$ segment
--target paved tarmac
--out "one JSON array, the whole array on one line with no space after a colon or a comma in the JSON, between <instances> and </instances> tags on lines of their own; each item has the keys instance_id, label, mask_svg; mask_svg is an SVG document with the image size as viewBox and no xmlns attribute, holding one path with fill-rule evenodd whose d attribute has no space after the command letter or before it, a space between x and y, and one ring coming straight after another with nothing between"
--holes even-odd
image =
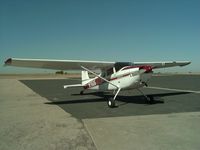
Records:
<instances>
[{"instance_id":1,"label":"paved tarmac","mask_svg":"<svg viewBox=\"0 0 200 150\"><path fill-rule=\"evenodd\" d=\"M80 80L74 79L33 79L19 80L26 86L23 86L15 80L14 82L9 79L5 79L1 80L1 112L0 117L2 121L0 131L0 139L4 149L12 149L16 146L16 149L43 149L45 145L49 149L86 149L111 150L131 149L148 150L146 149L163 150L200 150L200 144L200 76L184 75L176 75L174 76L154 76L149 83L149 88L144 88L143 92L154 97L154 104L146 104L145 98L138 92L134 90L126 91L122 91L117 98L118 107L113 109L108 108L104 96L113 96L109 93L97 93L93 91L88 91L83 95L79 95L81 88L63 89L63 85L80 83Z\"/></svg>"},{"instance_id":2,"label":"paved tarmac","mask_svg":"<svg viewBox=\"0 0 200 150\"><path fill-rule=\"evenodd\" d=\"M144 88L143 92L154 97L154 101L152 105L146 104L145 98L141 94L134 90L126 91L122 91L117 98L118 107L113 109L108 108L104 96L113 96L109 93L99 93L88 91L83 95L79 95L81 88L63 89L63 84L73 84L80 83L80 81L75 79L71 80L22 80L20 81L43 97L47 98L50 102L45 103L45 105L57 105L73 116L82 121L90 134L97 149L102 150L140 149L143 150L149 149L160 150L160 149L165 150L171 149L172 150L186 150L191 149L196 150L200 150L200 125L200 76L177 75L175 76L154 76L149 84L149 88Z\"/></svg>"},{"instance_id":3,"label":"paved tarmac","mask_svg":"<svg viewBox=\"0 0 200 150\"><path fill-rule=\"evenodd\" d=\"M52 150L75 150L73 149L82 150L92 150L96 149L96 148L88 132L82 122L61 109L55 105L44 105L48 100L40 96L36 93L20 82L15 79L7 79L3 78L5 79L0 79L0 150Z\"/></svg>"},{"instance_id":4,"label":"paved tarmac","mask_svg":"<svg viewBox=\"0 0 200 150\"><path fill-rule=\"evenodd\" d=\"M81 88L62 89L64 84L75 84L81 82L78 80L42 80L21 80L21 82L43 97L47 98L51 102L45 103L48 105L57 105L67 112L68 112L78 119L101 118L106 117L134 116L141 115L164 114L176 113L185 112L196 112L200 111L200 105L199 94L192 93L187 91L190 90L200 91L200 76L192 76L185 75L181 76L156 76L151 79L149 86L158 87L163 87L177 89L181 89L186 91L161 90L148 88L144 88L141 90L145 93L154 97L154 103L150 105L146 103L145 98L136 90L124 91L120 92L117 98L117 103L119 107L114 109L108 108L105 100L104 95L109 96L113 95L109 93L97 93L93 91L86 91L84 95L79 95Z\"/></svg>"}]
</instances>

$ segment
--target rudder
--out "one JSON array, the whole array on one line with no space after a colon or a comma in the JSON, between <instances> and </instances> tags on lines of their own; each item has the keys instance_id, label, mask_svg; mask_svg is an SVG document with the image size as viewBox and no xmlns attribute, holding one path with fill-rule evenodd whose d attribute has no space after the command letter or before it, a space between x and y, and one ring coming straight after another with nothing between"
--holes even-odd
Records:
<instances>
[{"instance_id":1,"label":"rudder","mask_svg":"<svg viewBox=\"0 0 200 150\"><path fill-rule=\"evenodd\" d=\"M88 71L83 71L81 72L82 76L82 85L83 85L87 84L90 78L89 79Z\"/></svg>"}]
</instances>

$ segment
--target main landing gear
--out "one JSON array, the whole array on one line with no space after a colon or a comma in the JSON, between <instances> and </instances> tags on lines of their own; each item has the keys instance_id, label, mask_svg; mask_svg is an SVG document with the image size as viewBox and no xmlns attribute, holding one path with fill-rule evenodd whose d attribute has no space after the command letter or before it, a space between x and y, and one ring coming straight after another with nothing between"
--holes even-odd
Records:
<instances>
[{"instance_id":1,"label":"main landing gear","mask_svg":"<svg viewBox=\"0 0 200 150\"><path fill-rule=\"evenodd\" d=\"M115 88L116 86L117 91L114 97L114 98L111 99L111 98L108 99L108 103L107 103L110 108L116 107L115 103L115 99L118 94L120 91L121 90L120 87L119 87L108 80L100 75L99 75L92 71L88 69L83 66L80 67L85 70L86 71L87 71L92 74L106 82L114 86ZM82 94L82 91L79 93Z\"/></svg>"},{"instance_id":2,"label":"main landing gear","mask_svg":"<svg viewBox=\"0 0 200 150\"><path fill-rule=\"evenodd\" d=\"M107 103L108 107L112 108L117 107L115 103L115 100L117 96L121 89L119 87L117 91L118 92L116 92L114 97L112 98L113 97L108 98Z\"/></svg>"},{"instance_id":3,"label":"main landing gear","mask_svg":"<svg viewBox=\"0 0 200 150\"><path fill-rule=\"evenodd\" d=\"M112 98L108 98L107 103L107 105L111 108L112 108L116 107L115 102L116 101Z\"/></svg>"},{"instance_id":4,"label":"main landing gear","mask_svg":"<svg viewBox=\"0 0 200 150\"><path fill-rule=\"evenodd\" d=\"M80 95L83 95L84 93L83 89L81 92L80 90Z\"/></svg>"},{"instance_id":5,"label":"main landing gear","mask_svg":"<svg viewBox=\"0 0 200 150\"><path fill-rule=\"evenodd\" d=\"M147 102L147 103L152 104L154 101L153 96L148 96L143 93L140 89L137 89L145 98Z\"/></svg>"}]
</instances>

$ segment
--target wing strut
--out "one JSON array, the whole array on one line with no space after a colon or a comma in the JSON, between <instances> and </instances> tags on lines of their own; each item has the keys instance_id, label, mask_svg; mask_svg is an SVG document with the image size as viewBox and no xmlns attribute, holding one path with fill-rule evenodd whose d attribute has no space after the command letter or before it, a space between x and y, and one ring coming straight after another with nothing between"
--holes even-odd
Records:
<instances>
[{"instance_id":1,"label":"wing strut","mask_svg":"<svg viewBox=\"0 0 200 150\"><path fill-rule=\"evenodd\" d=\"M116 85L104 78L92 71L88 69L83 66L80 67L85 70L98 77L110 84L117 88L117 92L115 94L113 98L108 98L108 99L107 103L110 108L112 108L116 107L115 102L115 100L121 89L120 87Z\"/></svg>"},{"instance_id":2,"label":"wing strut","mask_svg":"<svg viewBox=\"0 0 200 150\"><path fill-rule=\"evenodd\" d=\"M112 83L106 79L102 77L94 72L88 69L83 66L80 67L85 70L98 77L105 81L114 86L118 89L120 88L116 85Z\"/></svg>"},{"instance_id":3,"label":"wing strut","mask_svg":"<svg viewBox=\"0 0 200 150\"><path fill-rule=\"evenodd\" d=\"M113 99L115 100L117 96L121 89L122 88L118 88L118 89Z\"/></svg>"}]
</instances>

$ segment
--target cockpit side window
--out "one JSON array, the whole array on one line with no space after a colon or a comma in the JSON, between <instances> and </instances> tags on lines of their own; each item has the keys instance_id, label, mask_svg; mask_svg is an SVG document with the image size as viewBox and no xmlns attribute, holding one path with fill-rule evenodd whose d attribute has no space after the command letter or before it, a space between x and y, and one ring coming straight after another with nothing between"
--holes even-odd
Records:
<instances>
[{"instance_id":1,"label":"cockpit side window","mask_svg":"<svg viewBox=\"0 0 200 150\"><path fill-rule=\"evenodd\" d=\"M106 72L107 76L111 75L112 73L113 75L113 68L109 68Z\"/></svg>"},{"instance_id":2,"label":"cockpit side window","mask_svg":"<svg viewBox=\"0 0 200 150\"><path fill-rule=\"evenodd\" d=\"M116 70L116 72L120 70L122 68L126 66L130 66L134 65L130 62L116 62L114 66Z\"/></svg>"},{"instance_id":3,"label":"cockpit side window","mask_svg":"<svg viewBox=\"0 0 200 150\"><path fill-rule=\"evenodd\" d=\"M115 72L113 72L113 68L109 68L109 69L102 71L101 75L102 77L106 77L111 75Z\"/></svg>"}]
</instances>

